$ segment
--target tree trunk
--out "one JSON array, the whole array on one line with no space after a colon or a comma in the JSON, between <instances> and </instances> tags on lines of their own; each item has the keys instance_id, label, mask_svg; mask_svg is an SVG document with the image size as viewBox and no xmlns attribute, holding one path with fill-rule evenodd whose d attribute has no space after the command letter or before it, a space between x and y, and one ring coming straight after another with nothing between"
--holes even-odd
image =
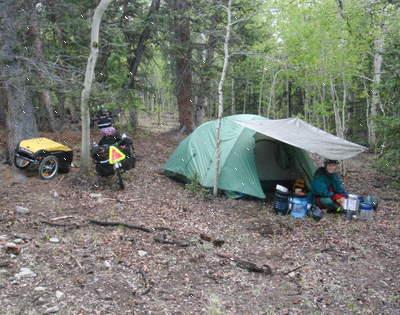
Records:
<instances>
[{"instance_id":1,"label":"tree trunk","mask_svg":"<svg viewBox=\"0 0 400 315\"><path fill-rule=\"evenodd\" d=\"M88 175L90 166L90 124L89 99L94 78L94 72L99 50L99 33L102 16L109 5L113 0L101 0L99 4L96 8L93 16L91 32L90 53L87 64L84 81L84 87L81 94L81 127L82 131L81 154L81 172Z\"/></svg>"},{"instance_id":2,"label":"tree trunk","mask_svg":"<svg viewBox=\"0 0 400 315\"><path fill-rule=\"evenodd\" d=\"M224 44L224 61L221 76L218 87L218 115L216 131L216 144L215 157L216 165L214 182L213 193L215 197L218 193L218 186L220 169L221 149L221 136L220 138L222 119L223 109L223 87L229 60L229 44L231 28L232 27L231 20L231 10L232 0L228 0L227 15L227 22L225 39Z\"/></svg>"},{"instance_id":3,"label":"tree trunk","mask_svg":"<svg viewBox=\"0 0 400 315\"><path fill-rule=\"evenodd\" d=\"M243 108L242 113L245 114L246 114L247 96L248 94L249 82L247 79L246 82L244 93L244 97Z\"/></svg>"},{"instance_id":4,"label":"tree trunk","mask_svg":"<svg viewBox=\"0 0 400 315\"><path fill-rule=\"evenodd\" d=\"M200 91L199 102L196 102L195 119L195 125L198 126L203 122L209 94L211 93L211 85L209 72L212 66L214 58L214 53L217 42L215 31L218 22L217 13L214 13L211 18L211 24L209 30L209 36L205 44L206 48L204 51L204 56L202 66L203 73L200 77ZM219 1L218 0L213 2L216 6Z\"/></svg>"},{"instance_id":5,"label":"tree trunk","mask_svg":"<svg viewBox=\"0 0 400 315\"><path fill-rule=\"evenodd\" d=\"M287 79L287 85L286 89L287 97L287 113L288 117L291 117L292 115L292 106L291 93L292 83L290 79Z\"/></svg>"},{"instance_id":6,"label":"tree trunk","mask_svg":"<svg viewBox=\"0 0 400 315\"><path fill-rule=\"evenodd\" d=\"M130 63L129 64L129 68L130 74L129 79L127 83L127 88L134 89L134 81L138 71L139 66L145 50L145 46L146 42L150 37L153 18L154 13L158 11L160 7L160 0L152 0L146 19L146 24L139 38L137 45Z\"/></svg>"},{"instance_id":7,"label":"tree trunk","mask_svg":"<svg viewBox=\"0 0 400 315\"><path fill-rule=\"evenodd\" d=\"M374 52L373 73L374 71L372 89L371 108L369 126L370 124L370 131L369 144L371 147L375 147L377 143L376 132L376 125L375 121L377 117L378 111L379 106L380 108L380 96L379 91L381 79L382 64L383 60L384 41L383 36L374 40Z\"/></svg>"},{"instance_id":8,"label":"tree trunk","mask_svg":"<svg viewBox=\"0 0 400 315\"><path fill-rule=\"evenodd\" d=\"M175 90L178 106L180 130L187 133L192 132L194 125L192 93L192 86L191 49L191 41L190 16L189 11L191 6L189 0L169 0L168 2L170 6L176 13L174 20L174 35L175 45L179 51L174 52L175 62L175 69L176 75Z\"/></svg>"},{"instance_id":9,"label":"tree trunk","mask_svg":"<svg viewBox=\"0 0 400 315\"><path fill-rule=\"evenodd\" d=\"M60 124L60 129L64 126L66 115L65 105L66 97L65 93L61 92L57 92L57 96L58 104L56 112L57 115L58 113L58 116Z\"/></svg>"},{"instance_id":10,"label":"tree trunk","mask_svg":"<svg viewBox=\"0 0 400 315\"><path fill-rule=\"evenodd\" d=\"M338 100L336 91L334 83L331 77L330 80L330 85L331 95L334 112L335 121L336 135L339 137L344 138L344 136L341 118L340 111L338 104Z\"/></svg>"},{"instance_id":11,"label":"tree trunk","mask_svg":"<svg viewBox=\"0 0 400 315\"><path fill-rule=\"evenodd\" d=\"M33 5L31 17L31 26L29 32L33 38L33 48L35 58L39 63L43 63L45 59L43 52L43 43L40 37L40 31L36 9ZM47 121L50 131L56 131L56 121L53 107L51 103L51 98L50 91L43 87L39 91L39 101L41 106L44 106L47 117L46 121ZM40 86L46 86L46 80L41 71L37 71L38 79Z\"/></svg>"},{"instance_id":12,"label":"tree trunk","mask_svg":"<svg viewBox=\"0 0 400 315\"><path fill-rule=\"evenodd\" d=\"M24 84L24 80L18 79L13 82L7 81L4 84L7 96L7 126L8 134L7 138L8 156L11 162L13 159L13 153L19 141L23 139L32 138L37 136L37 127L35 118L33 105L31 101L31 93L28 87ZM19 73L18 65L9 66L10 73Z\"/></svg>"},{"instance_id":13,"label":"tree trunk","mask_svg":"<svg viewBox=\"0 0 400 315\"><path fill-rule=\"evenodd\" d=\"M236 114L235 99L235 80L236 79L232 78L231 83L231 113L232 115Z\"/></svg>"},{"instance_id":14,"label":"tree trunk","mask_svg":"<svg viewBox=\"0 0 400 315\"><path fill-rule=\"evenodd\" d=\"M273 77L270 93L269 102L267 110L267 118L270 118L271 113L271 109L273 110L275 107L275 87L277 76L283 69L279 70L273 75Z\"/></svg>"},{"instance_id":15,"label":"tree trunk","mask_svg":"<svg viewBox=\"0 0 400 315\"><path fill-rule=\"evenodd\" d=\"M6 123L6 113L7 101L7 97L5 89L2 82L0 80L0 126L2 126L4 127Z\"/></svg>"},{"instance_id":16,"label":"tree trunk","mask_svg":"<svg viewBox=\"0 0 400 315\"><path fill-rule=\"evenodd\" d=\"M258 115L261 115L262 113L262 106L263 92L263 88L265 76L265 70L266 65L264 63L263 69L261 81L260 86L259 98L258 107Z\"/></svg>"},{"instance_id":17,"label":"tree trunk","mask_svg":"<svg viewBox=\"0 0 400 315\"><path fill-rule=\"evenodd\" d=\"M152 0L146 19L146 24L140 36L135 49L132 51L130 51L130 55L128 59L129 75L128 81L125 83L124 88L125 91L129 89L134 92L135 86L135 81L137 74L146 46L146 41L150 38L153 21L154 12L155 13L159 10L160 6L160 0ZM129 123L132 128L136 128L138 124L138 116L137 109L134 105L129 107ZM130 33L124 31L125 38L130 43L133 39ZM124 16L129 16L127 10L128 0L125 0L124 5ZM125 17L121 20L123 21L122 26L125 30L124 23L127 23Z\"/></svg>"},{"instance_id":18,"label":"tree trunk","mask_svg":"<svg viewBox=\"0 0 400 315\"><path fill-rule=\"evenodd\" d=\"M2 82L3 94L3 100L6 105L7 147L8 152L5 152L10 163L14 158L13 154L16 146L20 140L37 136L37 127L32 102L30 86L27 85L23 65L17 58L16 53L22 40L17 36L24 31L20 25L18 18L22 8L18 1L9 1L0 12L0 32L2 40L2 45L0 48L0 55L2 59L2 67L0 67L0 76L4 78Z\"/></svg>"}]
</instances>

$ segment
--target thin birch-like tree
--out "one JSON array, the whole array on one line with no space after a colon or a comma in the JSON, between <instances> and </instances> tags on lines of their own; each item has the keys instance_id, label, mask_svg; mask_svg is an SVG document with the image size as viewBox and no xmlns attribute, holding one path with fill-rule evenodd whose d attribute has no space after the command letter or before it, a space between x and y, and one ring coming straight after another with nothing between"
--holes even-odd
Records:
<instances>
[{"instance_id":1,"label":"thin birch-like tree","mask_svg":"<svg viewBox=\"0 0 400 315\"><path fill-rule=\"evenodd\" d=\"M93 17L91 31L90 53L88 58L84 81L84 87L81 94L81 130L82 134L81 147L81 160L80 169L81 173L86 174L89 172L90 164L90 116L89 105L88 105L93 81L95 76L94 72L99 51L99 35L100 25L103 15L107 8L113 0L101 0L99 4L96 8Z\"/></svg>"},{"instance_id":2,"label":"thin birch-like tree","mask_svg":"<svg viewBox=\"0 0 400 315\"><path fill-rule=\"evenodd\" d=\"M220 172L221 148L221 131L223 108L223 87L226 75L229 59L229 43L232 24L231 20L232 14L231 8L232 4L232 0L228 0L228 6L226 7L227 13L227 19L226 32L224 44L224 61L221 76L218 87L218 111L216 133L216 142L215 157L216 165L214 182L213 193L215 197L218 192L218 184Z\"/></svg>"}]
</instances>

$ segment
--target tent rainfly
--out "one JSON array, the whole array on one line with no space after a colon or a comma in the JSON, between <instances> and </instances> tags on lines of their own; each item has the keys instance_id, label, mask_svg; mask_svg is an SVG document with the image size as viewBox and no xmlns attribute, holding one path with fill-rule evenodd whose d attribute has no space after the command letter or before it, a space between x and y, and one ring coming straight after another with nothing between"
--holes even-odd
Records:
<instances>
[{"instance_id":1,"label":"tent rainfly","mask_svg":"<svg viewBox=\"0 0 400 315\"><path fill-rule=\"evenodd\" d=\"M306 151L313 152L330 159L347 159L365 150L366 148L334 136L308 124L297 118L291 119L271 120L255 115L235 115L222 118L221 133L221 161L218 188L222 190L236 192L260 198L265 198L264 191L273 188L277 183L289 185L296 179L304 178L308 186L316 169L315 165L308 155ZM188 180L196 178L203 187L212 187L215 171L216 120L202 124L180 143L163 168L167 175Z\"/></svg>"},{"instance_id":2,"label":"tent rainfly","mask_svg":"<svg viewBox=\"0 0 400 315\"><path fill-rule=\"evenodd\" d=\"M248 128L266 136L283 142L296 147L321 156L328 159L339 160L343 160L351 158L361 153L367 149L360 145L348 141L333 135L309 124L298 118L293 118L274 120L256 120L248 121L242 120L238 117L234 121L244 127Z\"/></svg>"}]
</instances>

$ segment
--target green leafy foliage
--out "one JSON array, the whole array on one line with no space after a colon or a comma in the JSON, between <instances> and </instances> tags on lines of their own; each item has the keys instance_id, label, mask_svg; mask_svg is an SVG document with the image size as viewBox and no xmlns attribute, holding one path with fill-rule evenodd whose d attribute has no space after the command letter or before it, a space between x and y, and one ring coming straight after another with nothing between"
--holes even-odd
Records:
<instances>
[{"instance_id":1,"label":"green leafy foliage","mask_svg":"<svg viewBox=\"0 0 400 315\"><path fill-rule=\"evenodd\" d=\"M382 135L381 148L380 153L377 160L377 165L380 170L393 177L393 178L400 187L400 117L383 117L378 120L379 129Z\"/></svg>"}]
</instances>

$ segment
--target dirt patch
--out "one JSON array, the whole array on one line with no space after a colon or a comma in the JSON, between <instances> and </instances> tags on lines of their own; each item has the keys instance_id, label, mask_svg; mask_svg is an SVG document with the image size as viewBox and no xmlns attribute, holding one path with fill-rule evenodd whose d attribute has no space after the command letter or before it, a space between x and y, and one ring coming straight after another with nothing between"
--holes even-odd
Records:
<instances>
[{"instance_id":1,"label":"dirt patch","mask_svg":"<svg viewBox=\"0 0 400 315\"><path fill-rule=\"evenodd\" d=\"M400 236L397 193L385 183L385 179L371 168L370 156L364 155L348 163L349 172L345 182L351 191L379 196L382 202L373 222L356 221L348 222L338 215L327 215L318 223L310 219L300 221L273 215L269 200L265 203L255 200L231 200L224 198L205 198L185 189L183 185L160 174L159 170L181 137L139 129L135 137L135 147L139 157L137 168L124 175L127 189L121 193L108 184L81 180L76 169L51 181L41 181L35 173L27 177L22 174L14 174L8 166L2 165L0 169L2 184L0 188L0 245L14 241L21 249L21 254L14 256L0 248L0 308L3 314L40 314L53 311L62 314L146 314L150 313L177 314L220 313L229 314L303 314L318 313L341 314L397 314L400 306L399 274ZM235 262L218 254L229 255L250 261L259 266L269 265L273 275L250 272L237 266ZM119 226L101 226L89 223L90 219L119 222L147 227L150 232ZM70 132L58 135L75 149L79 149L79 133ZM199 238L202 233L215 238L223 238L224 244L219 247ZM184 241L186 245L156 242L154 237L164 235L167 240ZM16 277L22 268L30 268L31 276ZM28 208L29 214L16 214L16 205Z\"/></svg>"}]
</instances>

